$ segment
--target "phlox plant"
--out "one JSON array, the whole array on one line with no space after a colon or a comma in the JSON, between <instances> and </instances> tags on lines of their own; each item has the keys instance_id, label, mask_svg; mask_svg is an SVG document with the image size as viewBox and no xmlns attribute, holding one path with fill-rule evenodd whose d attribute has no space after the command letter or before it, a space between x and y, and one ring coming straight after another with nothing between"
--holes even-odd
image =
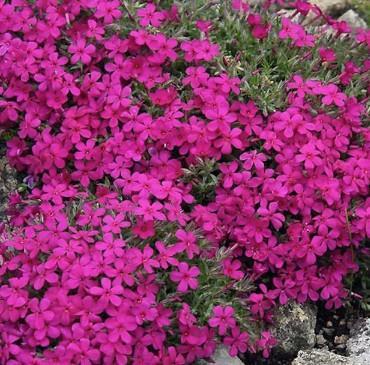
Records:
<instances>
[{"instance_id":1,"label":"phlox plant","mask_svg":"<svg viewBox=\"0 0 370 365\"><path fill-rule=\"evenodd\" d=\"M270 332L275 307L293 301L300 303L323 301L327 309L338 308L353 294L344 284L346 277L358 269L357 256L367 254L363 246L370 237L369 159L370 133L367 125L370 33L368 29L352 29L344 22L337 22L306 1L267 1L258 7L243 0L223 1L15 0L0 2L0 129L8 160L24 179L20 189L10 196L6 223L0 227L0 364L90 364L175 365L192 364L199 359L211 359L217 346L224 343L233 357L245 352L260 352L267 358L276 343Z\"/></svg>"}]
</instances>

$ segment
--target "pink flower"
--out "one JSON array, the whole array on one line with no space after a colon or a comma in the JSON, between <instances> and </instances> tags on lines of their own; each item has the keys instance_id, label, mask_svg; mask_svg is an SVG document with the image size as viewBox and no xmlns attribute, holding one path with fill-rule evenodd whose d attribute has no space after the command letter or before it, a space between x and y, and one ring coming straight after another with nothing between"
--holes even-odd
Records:
<instances>
[{"instance_id":1,"label":"pink flower","mask_svg":"<svg viewBox=\"0 0 370 365\"><path fill-rule=\"evenodd\" d=\"M134 307L133 312L135 314L136 322L138 325L142 325L145 321L154 321L156 318L158 313L156 309L145 304L141 304Z\"/></svg>"},{"instance_id":2,"label":"pink flower","mask_svg":"<svg viewBox=\"0 0 370 365\"><path fill-rule=\"evenodd\" d=\"M183 365L185 364L185 360L183 356L182 355L177 353L175 347L171 346L168 349L168 354L163 359L163 365Z\"/></svg>"},{"instance_id":3,"label":"pink flower","mask_svg":"<svg viewBox=\"0 0 370 365\"><path fill-rule=\"evenodd\" d=\"M136 321L134 316L127 311L125 307L119 309L117 316L110 318L106 321L106 326L110 331L109 339L113 342L117 342L117 341L121 340L125 343L130 344L133 338L130 332L134 331L137 327Z\"/></svg>"},{"instance_id":4,"label":"pink flower","mask_svg":"<svg viewBox=\"0 0 370 365\"><path fill-rule=\"evenodd\" d=\"M321 152L314 148L316 147L314 143L313 142L309 142L300 149L301 154L296 155L296 161L299 162L303 162L304 160L304 165L306 169L312 169L317 166L321 166L322 164L322 160L319 156L321 155Z\"/></svg>"},{"instance_id":5,"label":"pink flower","mask_svg":"<svg viewBox=\"0 0 370 365\"><path fill-rule=\"evenodd\" d=\"M268 358L270 353L271 348L277 344L277 343L276 339L272 337L271 333L267 331L263 331L261 335L261 339L259 339L256 343L258 347L262 350L263 357Z\"/></svg>"},{"instance_id":6,"label":"pink flower","mask_svg":"<svg viewBox=\"0 0 370 365\"><path fill-rule=\"evenodd\" d=\"M264 167L264 163L267 159L265 155L254 150L255 151L242 153L240 156L240 160L244 161L243 166L246 170L250 170L254 165L256 169L263 169Z\"/></svg>"},{"instance_id":7,"label":"pink flower","mask_svg":"<svg viewBox=\"0 0 370 365\"><path fill-rule=\"evenodd\" d=\"M227 329L231 329L235 327L236 326L236 322L234 318L234 311L233 307L229 306L224 307L220 306L215 306L213 309L213 315L209 320L208 322L211 327L217 327L220 335L225 335L227 331Z\"/></svg>"},{"instance_id":8,"label":"pink flower","mask_svg":"<svg viewBox=\"0 0 370 365\"><path fill-rule=\"evenodd\" d=\"M167 39L163 34L159 33L150 37L147 43L149 48L155 53L148 58L155 63L160 63L164 62L166 58L167 58L173 61L177 60L177 54L174 50L178 44L176 39L171 38Z\"/></svg>"},{"instance_id":9,"label":"pink flower","mask_svg":"<svg viewBox=\"0 0 370 365\"><path fill-rule=\"evenodd\" d=\"M284 215L278 212L279 208L278 203L274 202L270 203L267 207L267 200L263 199L260 204L260 208L257 209L257 213L263 217L268 218L271 223L274 227L277 230L281 228L285 219Z\"/></svg>"},{"instance_id":10,"label":"pink flower","mask_svg":"<svg viewBox=\"0 0 370 365\"><path fill-rule=\"evenodd\" d=\"M120 213L116 216L114 216L108 215L103 218L104 225L103 226L103 232L108 232L115 233L117 234L121 232L121 230L130 226L130 222L126 221L126 218L124 214Z\"/></svg>"},{"instance_id":11,"label":"pink flower","mask_svg":"<svg viewBox=\"0 0 370 365\"><path fill-rule=\"evenodd\" d=\"M241 332L239 327L237 326L236 326L231 329L231 336L225 337L223 342L227 346L229 346L229 354L232 356L237 356L238 352L243 353L247 351L249 341L249 337L248 333L244 332Z\"/></svg>"},{"instance_id":12,"label":"pink flower","mask_svg":"<svg viewBox=\"0 0 370 365\"><path fill-rule=\"evenodd\" d=\"M206 34L208 34L212 27L212 22L208 20L197 20L196 23L196 27L202 32Z\"/></svg>"},{"instance_id":13,"label":"pink flower","mask_svg":"<svg viewBox=\"0 0 370 365\"><path fill-rule=\"evenodd\" d=\"M319 50L319 54L323 62L335 62L336 60L336 55L334 50L329 48L320 48Z\"/></svg>"},{"instance_id":14,"label":"pink flower","mask_svg":"<svg viewBox=\"0 0 370 365\"><path fill-rule=\"evenodd\" d=\"M59 280L58 275L50 270L46 270L44 265L40 265L36 268L37 274L37 275L34 281L33 287L37 290L40 290L45 284L45 282L49 283L54 284Z\"/></svg>"},{"instance_id":15,"label":"pink flower","mask_svg":"<svg viewBox=\"0 0 370 365\"><path fill-rule=\"evenodd\" d=\"M126 109L131 103L131 99L130 101L129 96L131 96L131 90L129 86L123 87L118 83L112 85L107 96L107 103L110 104L113 110L117 110L121 108Z\"/></svg>"},{"instance_id":16,"label":"pink flower","mask_svg":"<svg viewBox=\"0 0 370 365\"><path fill-rule=\"evenodd\" d=\"M194 60L199 61L203 60L206 61L210 61L219 54L219 45L210 43L208 40L194 40L190 41L186 41L181 44L181 48L185 53L185 59L188 63Z\"/></svg>"},{"instance_id":17,"label":"pink flower","mask_svg":"<svg viewBox=\"0 0 370 365\"><path fill-rule=\"evenodd\" d=\"M120 4L118 0L114 0L112 1L99 1L97 2L96 11L94 15L97 19L103 18L104 24L108 24L112 23L115 19L117 19L121 16L121 12L119 9Z\"/></svg>"},{"instance_id":18,"label":"pink flower","mask_svg":"<svg viewBox=\"0 0 370 365\"><path fill-rule=\"evenodd\" d=\"M193 259L194 255L198 255L200 253L200 249L197 243L197 239L193 233L185 231L181 229L176 231L176 236L180 241L175 244L174 249L178 252L186 252L189 259Z\"/></svg>"},{"instance_id":19,"label":"pink flower","mask_svg":"<svg viewBox=\"0 0 370 365\"><path fill-rule=\"evenodd\" d=\"M153 268L157 268L161 266L160 265L159 262L155 259L152 258L154 251L151 247L147 246L143 248L143 252L137 255L137 259L144 268L147 273L152 273L154 272Z\"/></svg>"},{"instance_id":20,"label":"pink flower","mask_svg":"<svg viewBox=\"0 0 370 365\"><path fill-rule=\"evenodd\" d=\"M367 207L359 207L356 211L356 216L360 218L359 219L356 225L356 228L366 232L367 237L370 238L370 205L369 203Z\"/></svg>"},{"instance_id":21,"label":"pink flower","mask_svg":"<svg viewBox=\"0 0 370 365\"><path fill-rule=\"evenodd\" d=\"M191 327L180 327L182 333L181 338L181 342L191 344L189 345L199 346L203 345L206 342L207 338L207 327L189 326Z\"/></svg>"},{"instance_id":22,"label":"pink flower","mask_svg":"<svg viewBox=\"0 0 370 365\"><path fill-rule=\"evenodd\" d=\"M44 298L39 301L35 297L30 301L29 305L31 312L25 319L27 323L30 327L34 329L35 333L34 334L35 338L39 341L43 340L46 336L49 329L50 331L50 322L55 318L55 314L50 307L51 303L48 299Z\"/></svg>"},{"instance_id":23,"label":"pink flower","mask_svg":"<svg viewBox=\"0 0 370 365\"><path fill-rule=\"evenodd\" d=\"M178 266L178 271L172 271L170 274L171 281L178 282L177 290L183 293L187 291L189 287L192 289L196 289L198 286L198 280L195 278L200 275L200 271L198 267L193 266L189 268L188 264L184 262L180 262Z\"/></svg>"},{"instance_id":24,"label":"pink flower","mask_svg":"<svg viewBox=\"0 0 370 365\"><path fill-rule=\"evenodd\" d=\"M76 63L80 61L84 64L89 64L91 61L91 55L95 53L96 49L94 45L90 44L86 46L86 42L84 38L79 38L76 42L72 43L68 48L68 51L72 53L73 55L71 59L71 63Z\"/></svg>"},{"instance_id":25,"label":"pink flower","mask_svg":"<svg viewBox=\"0 0 370 365\"><path fill-rule=\"evenodd\" d=\"M270 298L274 300L274 299L279 298L279 300L280 304L285 305L288 301L291 298L295 298L297 294L297 291L295 287L296 283L292 280L286 279L288 280L283 281L278 278L274 277L276 278L273 278L273 282L274 286L278 289L274 289L268 292L267 295Z\"/></svg>"},{"instance_id":26,"label":"pink flower","mask_svg":"<svg viewBox=\"0 0 370 365\"><path fill-rule=\"evenodd\" d=\"M178 251L175 245L166 247L163 242L159 241L158 240L155 244L156 249L159 253L157 257L157 259L159 262L160 266L164 269L168 269L169 265L176 266L178 265L178 261L177 259L173 257Z\"/></svg>"},{"instance_id":27,"label":"pink flower","mask_svg":"<svg viewBox=\"0 0 370 365\"><path fill-rule=\"evenodd\" d=\"M201 66L197 67L188 67L186 70L187 77L183 78L183 83L184 85L188 85L190 84L192 88L196 88L205 83L209 77L208 73L207 73L205 68Z\"/></svg>"},{"instance_id":28,"label":"pink flower","mask_svg":"<svg viewBox=\"0 0 370 365\"><path fill-rule=\"evenodd\" d=\"M235 10L242 11L246 13L249 9L249 3L245 0L232 0L232 8Z\"/></svg>"},{"instance_id":29,"label":"pink flower","mask_svg":"<svg viewBox=\"0 0 370 365\"><path fill-rule=\"evenodd\" d=\"M91 347L90 339L82 338L77 341L76 340L70 343L67 348L71 353L76 362L81 363L79 364L83 365L97 364L100 358L100 351Z\"/></svg>"},{"instance_id":30,"label":"pink flower","mask_svg":"<svg viewBox=\"0 0 370 365\"><path fill-rule=\"evenodd\" d=\"M187 8L160 1L124 2L118 0L0 1L0 138L5 137L7 164L25 176L18 193L10 194L6 210L7 224L0 224L0 364L83 364L183 365L210 358L221 341L228 346L230 354L261 351L267 357L276 341L264 330L253 344L237 322L238 296L234 292L246 277L257 288L247 296L246 308L259 329L272 322L273 308L294 299L300 303L322 300L326 308L338 308L346 298L345 277L359 268L353 258L367 253L361 244L370 236L369 213L370 132L366 129L365 86L370 60L355 55L370 47L370 32L363 29L352 32L346 22L334 21L304 0L293 1L293 14L270 23L271 11L284 5L284 0L271 0L251 9L245 0L232 0L233 17L246 29L243 45L239 36L224 45L212 44L226 30L207 19L215 10L208 6L190 9L200 16L184 25ZM291 59L298 61L308 79L296 74L284 81L287 71L272 66L265 81L266 60L284 57L278 43L283 41ZM214 295L211 316L202 300L194 302L193 291L206 296L214 278L225 284ZM306 22L295 22L297 15L303 19L310 11L325 24L318 34L310 34ZM342 34L355 44L347 54L328 48ZM277 95L257 91L272 81L274 86L285 85L286 91ZM259 66L242 78L246 59ZM227 7L218 13L220 24L227 15ZM324 34L331 28L335 33L330 39ZM270 47L267 37L277 42L277 47Z\"/></svg>"},{"instance_id":31,"label":"pink flower","mask_svg":"<svg viewBox=\"0 0 370 365\"><path fill-rule=\"evenodd\" d=\"M223 133L223 134L222 138L218 139L214 142L215 147L220 148L222 153L225 154L230 154L232 150L233 147L237 149L241 149L243 145L243 143L240 136L242 134L242 130L238 128L233 128L231 131Z\"/></svg>"},{"instance_id":32,"label":"pink flower","mask_svg":"<svg viewBox=\"0 0 370 365\"><path fill-rule=\"evenodd\" d=\"M68 187L66 184L62 183L59 184L57 181L53 181L49 184L44 186L43 189L43 194L42 192L41 198L46 201L50 200L56 204L58 205L62 204L63 200L63 198L69 198L75 195L76 192L74 188Z\"/></svg>"},{"instance_id":33,"label":"pink flower","mask_svg":"<svg viewBox=\"0 0 370 365\"><path fill-rule=\"evenodd\" d=\"M122 285L116 280L112 281L106 278L101 278L101 287L96 286L89 289L89 291L92 295L99 296L97 304L104 308L110 303L117 307L121 305L122 300L120 296L123 292Z\"/></svg>"},{"instance_id":34,"label":"pink flower","mask_svg":"<svg viewBox=\"0 0 370 365\"><path fill-rule=\"evenodd\" d=\"M153 222L154 221L150 220L148 221L144 221L140 222L140 221L133 227L132 231L141 238L144 239L151 237L155 234L155 232Z\"/></svg>"},{"instance_id":35,"label":"pink flower","mask_svg":"<svg viewBox=\"0 0 370 365\"><path fill-rule=\"evenodd\" d=\"M114 256L118 257L122 257L124 253L125 241L121 239L117 239L111 234L113 233L105 233L102 241L98 241L95 246L97 250L102 251L103 251L103 255L107 257L114 257Z\"/></svg>"},{"instance_id":36,"label":"pink flower","mask_svg":"<svg viewBox=\"0 0 370 365\"><path fill-rule=\"evenodd\" d=\"M146 26L151 25L154 27L158 27L161 25L165 18L162 12L160 12L156 11L156 8L154 4L148 3L145 7L138 10L137 13L140 19L140 25L145 27Z\"/></svg>"},{"instance_id":37,"label":"pink flower","mask_svg":"<svg viewBox=\"0 0 370 365\"><path fill-rule=\"evenodd\" d=\"M142 199L141 199L137 208L136 209L136 214L143 217L143 218L145 222L149 221L153 221L154 219L159 220L165 220L165 216L161 211L163 207L162 203L156 202L155 201L152 205L148 200Z\"/></svg>"},{"instance_id":38,"label":"pink flower","mask_svg":"<svg viewBox=\"0 0 370 365\"><path fill-rule=\"evenodd\" d=\"M264 295L262 294L253 293L249 296L249 300L251 303L251 312L256 315L258 314L262 319L265 315L265 311L271 308L271 300L265 299Z\"/></svg>"},{"instance_id":39,"label":"pink flower","mask_svg":"<svg viewBox=\"0 0 370 365\"><path fill-rule=\"evenodd\" d=\"M181 310L178 313L178 317L179 321L182 325L190 327L194 324L196 323L196 318L192 313L190 308L188 304L184 303L183 302Z\"/></svg>"},{"instance_id":40,"label":"pink flower","mask_svg":"<svg viewBox=\"0 0 370 365\"><path fill-rule=\"evenodd\" d=\"M241 268L241 262L238 260L232 260L228 258L223 261L223 274L235 280L240 280L244 277L244 273L240 270Z\"/></svg>"},{"instance_id":41,"label":"pink flower","mask_svg":"<svg viewBox=\"0 0 370 365\"><path fill-rule=\"evenodd\" d=\"M330 85L324 86L322 87L320 91L324 96L322 99L322 103L325 105L329 105L334 104L337 106L344 106L346 99L346 95L343 93L339 92L339 90L337 86L333 84L328 84Z\"/></svg>"}]
</instances>

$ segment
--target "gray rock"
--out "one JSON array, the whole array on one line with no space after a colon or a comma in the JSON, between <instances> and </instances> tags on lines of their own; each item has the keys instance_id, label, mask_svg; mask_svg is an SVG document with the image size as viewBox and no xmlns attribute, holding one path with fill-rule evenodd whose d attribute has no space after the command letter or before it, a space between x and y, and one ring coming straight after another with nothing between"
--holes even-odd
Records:
<instances>
[{"instance_id":1,"label":"gray rock","mask_svg":"<svg viewBox=\"0 0 370 365\"><path fill-rule=\"evenodd\" d=\"M350 1L348 0L310 0L309 2L312 4L316 5L325 13L331 15L335 15L345 10L348 6Z\"/></svg>"},{"instance_id":2,"label":"gray rock","mask_svg":"<svg viewBox=\"0 0 370 365\"><path fill-rule=\"evenodd\" d=\"M334 344L339 345L346 344L346 343L348 340L348 336L344 335L340 335L342 336L335 336L334 340Z\"/></svg>"},{"instance_id":3,"label":"gray rock","mask_svg":"<svg viewBox=\"0 0 370 365\"><path fill-rule=\"evenodd\" d=\"M354 363L356 365L370 365L370 318L366 319L361 319L356 322L350 332L350 337L347 343L347 350L348 354Z\"/></svg>"},{"instance_id":4,"label":"gray rock","mask_svg":"<svg viewBox=\"0 0 370 365\"><path fill-rule=\"evenodd\" d=\"M364 19L363 19L354 11L350 9L346 12L340 17L337 19L340 21L345 21L349 24L348 25L355 29L358 28L367 28L367 25Z\"/></svg>"},{"instance_id":5,"label":"gray rock","mask_svg":"<svg viewBox=\"0 0 370 365\"><path fill-rule=\"evenodd\" d=\"M325 349L313 349L306 351L299 351L297 358L292 362L292 365L356 365L349 358L335 354Z\"/></svg>"},{"instance_id":6,"label":"gray rock","mask_svg":"<svg viewBox=\"0 0 370 365\"><path fill-rule=\"evenodd\" d=\"M340 351L346 350L346 344L339 344L335 346L336 351L337 350L342 350Z\"/></svg>"},{"instance_id":7,"label":"gray rock","mask_svg":"<svg viewBox=\"0 0 370 365\"><path fill-rule=\"evenodd\" d=\"M323 330L325 334L329 336L333 336L335 331L335 329L331 328L324 328Z\"/></svg>"},{"instance_id":8,"label":"gray rock","mask_svg":"<svg viewBox=\"0 0 370 365\"><path fill-rule=\"evenodd\" d=\"M320 335L316 335L316 344L320 347L324 346L324 344L325 346L327 342L326 340L322 334L318 334Z\"/></svg>"},{"instance_id":9,"label":"gray rock","mask_svg":"<svg viewBox=\"0 0 370 365\"><path fill-rule=\"evenodd\" d=\"M214 356L212 357L214 362L213 361L212 365L244 365L244 363L237 357L231 357L228 352L227 348L224 346L220 346L216 351ZM203 360L197 361L197 365L211 365L211 363L209 363Z\"/></svg>"},{"instance_id":10,"label":"gray rock","mask_svg":"<svg viewBox=\"0 0 370 365\"><path fill-rule=\"evenodd\" d=\"M291 356L295 356L299 350L309 349L314 347L316 339L315 332L317 309L316 307L308 304L302 305L292 302L284 306L280 306L275 314L275 322L273 334L279 342L275 350L278 353Z\"/></svg>"}]
</instances>

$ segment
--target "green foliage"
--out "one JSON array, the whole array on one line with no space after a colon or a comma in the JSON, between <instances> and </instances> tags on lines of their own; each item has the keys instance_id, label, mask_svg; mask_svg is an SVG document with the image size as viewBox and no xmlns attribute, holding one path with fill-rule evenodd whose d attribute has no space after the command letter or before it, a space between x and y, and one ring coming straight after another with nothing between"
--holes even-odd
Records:
<instances>
[{"instance_id":1,"label":"green foliage","mask_svg":"<svg viewBox=\"0 0 370 365\"><path fill-rule=\"evenodd\" d=\"M192 292L190 295L191 308L200 320L200 323L205 323L212 315L212 310L215 305L232 306L235 310L235 317L242 328L252 335L257 332L255 326L248 316L249 311L246 308L246 303L245 298L247 293L252 291L253 287L250 281L246 277L243 281L234 282L229 278L221 274L221 261L229 256L231 249L227 250L220 249L214 258L201 260L198 262L198 266L201 270L201 275L199 279L199 286L196 291Z\"/></svg>"},{"instance_id":2,"label":"green foliage","mask_svg":"<svg viewBox=\"0 0 370 365\"><path fill-rule=\"evenodd\" d=\"M218 184L217 169L217 163L213 160L205 160L199 159L197 164L191 166L187 169L183 169L184 173L184 177L183 179L185 183L191 182L193 185L193 194L196 199L197 203L204 204L208 202L213 200L215 189Z\"/></svg>"},{"instance_id":3,"label":"green foliage","mask_svg":"<svg viewBox=\"0 0 370 365\"><path fill-rule=\"evenodd\" d=\"M363 249L361 254L357 256L357 262L359 266L359 271L349 278L347 285L350 289L352 298L356 300L356 304L359 302L360 309L367 314L370 314L370 240L365 240L362 245Z\"/></svg>"},{"instance_id":4,"label":"green foliage","mask_svg":"<svg viewBox=\"0 0 370 365\"><path fill-rule=\"evenodd\" d=\"M251 33L244 14L232 11L228 1L213 1L195 0L193 1L177 2L181 16L181 28L171 25L168 33L181 39L200 37L200 32L194 28L193 23L196 19L212 20L213 26L209 36L211 40L220 45L222 57L215 66L213 71L217 73L226 72L230 75L240 77L242 81L240 98L245 99L253 99L265 115L286 107L285 83L295 74L301 74L304 78L319 79L325 82L335 82L342 70L344 64L347 60L355 59L358 65L362 64L368 55L365 47L356 47L350 36L336 37L334 33L326 32L323 28L313 24L305 28L318 39L313 49L291 47L289 41L283 41L279 39L278 34L281 27L280 15L272 12L267 13L265 21L271 24L272 28L267 38L261 41L254 38ZM362 99L366 94L366 80L357 80L345 88L344 92ZM321 62L318 53L319 48L331 48L336 52L337 62L329 65ZM366 10L370 5L363 5Z\"/></svg>"},{"instance_id":5,"label":"green foliage","mask_svg":"<svg viewBox=\"0 0 370 365\"><path fill-rule=\"evenodd\" d=\"M366 22L369 27L370 25L370 2L367 0L352 0L351 3L351 8L353 8Z\"/></svg>"}]
</instances>

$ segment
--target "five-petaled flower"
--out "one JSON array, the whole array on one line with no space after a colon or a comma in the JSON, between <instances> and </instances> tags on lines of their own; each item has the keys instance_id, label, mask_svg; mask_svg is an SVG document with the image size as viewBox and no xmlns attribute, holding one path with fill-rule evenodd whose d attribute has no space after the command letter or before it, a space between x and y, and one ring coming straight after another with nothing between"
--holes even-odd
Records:
<instances>
[{"instance_id":1,"label":"five-petaled flower","mask_svg":"<svg viewBox=\"0 0 370 365\"><path fill-rule=\"evenodd\" d=\"M187 292L189 287L191 289L196 289L198 286L198 281L196 278L200 275L200 271L198 267L195 266L189 267L188 263L182 262L178 266L178 270L172 271L170 275L171 280L178 283L177 288L179 292Z\"/></svg>"}]
</instances>

